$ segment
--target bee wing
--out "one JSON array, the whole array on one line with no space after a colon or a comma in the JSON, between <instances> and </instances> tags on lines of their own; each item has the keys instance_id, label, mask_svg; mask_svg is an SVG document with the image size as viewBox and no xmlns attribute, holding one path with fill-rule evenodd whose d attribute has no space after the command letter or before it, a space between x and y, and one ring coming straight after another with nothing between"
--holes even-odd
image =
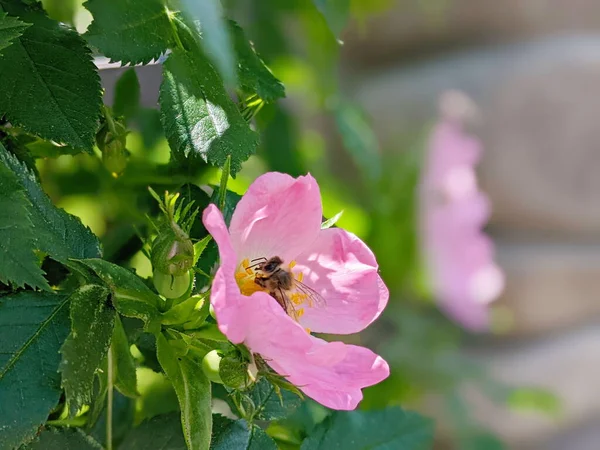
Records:
<instances>
[{"instance_id":1,"label":"bee wing","mask_svg":"<svg viewBox=\"0 0 600 450\"><path fill-rule=\"evenodd\" d=\"M322 295L309 286L298 280L294 279L294 286L296 290L307 296L309 300L309 303L313 303L310 306L314 305L319 308L322 308L326 306L326 302Z\"/></svg>"},{"instance_id":2,"label":"bee wing","mask_svg":"<svg viewBox=\"0 0 600 450\"><path fill-rule=\"evenodd\" d=\"M297 311L293 302L282 288L278 287L276 292L280 300L278 300L286 312L291 314L294 320L298 321L299 317Z\"/></svg>"}]
</instances>

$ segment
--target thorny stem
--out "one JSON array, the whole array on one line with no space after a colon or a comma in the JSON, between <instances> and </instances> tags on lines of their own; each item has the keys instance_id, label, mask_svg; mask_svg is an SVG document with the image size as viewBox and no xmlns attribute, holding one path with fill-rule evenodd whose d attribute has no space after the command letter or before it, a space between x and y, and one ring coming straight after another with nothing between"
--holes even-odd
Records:
<instances>
[{"instance_id":1,"label":"thorny stem","mask_svg":"<svg viewBox=\"0 0 600 450\"><path fill-rule=\"evenodd\" d=\"M112 441L112 426L113 404L113 369L112 348L112 344L108 351L107 360L107 405L106 428L106 450L113 450Z\"/></svg>"}]
</instances>

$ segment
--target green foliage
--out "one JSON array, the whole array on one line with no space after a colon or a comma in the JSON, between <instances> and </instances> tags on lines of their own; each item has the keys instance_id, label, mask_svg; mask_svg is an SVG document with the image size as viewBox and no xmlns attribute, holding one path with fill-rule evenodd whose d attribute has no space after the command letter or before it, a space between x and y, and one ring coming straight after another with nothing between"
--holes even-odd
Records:
<instances>
[{"instance_id":1,"label":"green foliage","mask_svg":"<svg viewBox=\"0 0 600 450\"><path fill-rule=\"evenodd\" d=\"M561 410L561 401L555 394L543 388L531 387L522 387L511 390L508 396L507 401L508 405L514 410L531 411L538 411L554 417L559 414Z\"/></svg>"},{"instance_id":2,"label":"green foliage","mask_svg":"<svg viewBox=\"0 0 600 450\"><path fill-rule=\"evenodd\" d=\"M231 37L227 28L220 2L219 0L206 0L202 1L188 0L181 0L185 11L189 14L199 28L202 37L201 44L204 49L219 71L224 80L230 84L235 84L235 69L236 65L235 56L232 50L232 46Z\"/></svg>"},{"instance_id":3,"label":"green foliage","mask_svg":"<svg viewBox=\"0 0 600 450\"><path fill-rule=\"evenodd\" d=\"M62 359L60 370L62 374L62 385L65 391L71 415L75 415L82 406L90 403L95 373L106 355L109 347L114 325L115 311L108 302L110 291L104 287L95 285L85 285L74 292L70 297L71 332L61 349Z\"/></svg>"},{"instance_id":4,"label":"green foliage","mask_svg":"<svg viewBox=\"0 0 600 450\"><path fill-rule=\"evenodd\" d=\"M92 270L110 289L112 293L112 300L113 304L119 313L127 317L132 317L142 319L150 328L159 315L159 310L163 300L146 286L142 280L130 271L124 268L100 259L78 260L78 262Z\"/></svg>"},{"instance_id":5,"label":"green foliage","mask_svg":"<svg viewBox=\"0 0 600 450\"><path fill-rule=\"evenodd\" d=\"M140 84L136 72L134 68L127 69L116 82L115 89L113 107L114 114L117 116L122 116L127 120L133 119L139 110L140 96Z\"/></svg>"},{"instance_id":6,"label":"green foliage","mask_svg":"<svg viewBox=\"0 0 600 450\"><path fill-rule=\"evenodd\" d=\"M381 152L377 139L372 129L368 123L364 112L356 105L343 101L339 101L334 110L334 115L339 132L344 144L345 149L349 152L357 167L362 169L370 183L375 182L381 178L382 171Z\"/></svg>"},{"instance_id":7,"label":"green foliage","mask_svg":"<svg viewBox=\"0 0 600 450\"><path fill-rule=\"evenodd\" d=\"M29 291L0 298L0 399L0 448L12 449L32 439L51 411L57 404L61 395L60 378L58 371L60 360L59 350L69 332L68 297L49 293L36 293Z\"/></svg>"},{"instance_id":8,"label":"green foliage","mask_svg":"<svg viewBox=\"0 0 600 450\"><path fill-rule=\"evenodd\" d=\"M60 428L52 427L41 432L35 441L34 441L19 450L102 450L102 446L90 436L85 434L81 430L72 428Z\"/></svg>"},{"instance_id":9,"label":"green foliage","mask_svg":"<svg viewBox=\"0 0 600 450\"><path fill-rule=\"evenodd\" d=\"M360 105L348 101L337 78L340 37L351 13L361 18L390 0L342 0L225 2L220 0L88 0L83 11L82 0L0 0L0 351L0 448L205 450L426 449L432 444L432 424L422 417L387 405L419 400L419 395L433 389L442 393L456 422L454 437L458 448L502 448L500 441L469 421L468 407L455 388L466 377L483 385L483 373L457 354L460 335L426 305L406 303L402 291L417 295L418 248L415 236L415 198L422 142L398 141L398 147L419 147L396 157L382 152ZM386 332L375 335L376 351L397 367L389 379L364 391L363 411L333 412L311 400L244 344L229 343L210 305L212 279L219 260L217 246L199 219L209 202L218 206L227 224L248 184L267 169L299 176L310 170L320 182L327 228L338 223L366 236L394 298L382 319ZM158 60L164 74L159 92L149 92L136 75L146 68L126 68L116 84L112 108L102 105L100 79L88 45L113 61L131 65ZM489 384L485 393L506 406L555 413L559 404L545 391ZM325 124L335 125L348 155L332 153L337 173L352 168L356 181L342 186L323 163L328 136L321 131ZM159 97L159 109L140 107L141 92ZM175 193L157 207L146 188ZM401 331L402 339L387 339L387 329ZM82 220L56 207L54 202L81 216ZM276 103L289 92L290 104ZM102 256L100 238L108 250ZM240 418L225 418L217 410ZM82 223L91 224L98 238Z\"/></svg>"},{"instance_id":10,"label":"green foliage","mask_svg":"<svg viewBox=\"0 0 600 450\"><path fill-rule=\"evenodd\" d=\"M38 6L26 7L16 0L1 0L0 5L10 15L32 24L8 47L3 50L0 59L0 78L4 87L0 92L0 113L4 114L13 126L19 126L40 137L62 143L91 152L100 114L101 98L100 80L91 58L91 54L84 41L77 33L46 17Z\"/></svg>"},{"instance_id":11,"label":"green foliage","mask_svg":"<svg viewBox=\"0 0 600 450\"><path fill-rule=\"evenodd\" d=\"M64 263L70 258L85 258L100 256L100 248L98 240L88 228L83 225L79 219L54 206L51 201L43 191L36 178L34 173L15 157L7 152L4 148L0 146L0 164L11 170L16 176L27 198L31 204L30 213L30 219L35 231L36 244L34 248L47 254L56 260Z\"/></svg>"},{"instance_id":12,"label":"green foliage","mask_svg":"<svg viewBox=\"0 0 600 450\"><path fill-rule=\"evenodd\" d=\"M114 368L113 367L114 385L123 395L130 397L137 397L139 394L137 390L137 379L135 363L130 350L130 345L121 321L118 315L116 315L110 350L112 356Z\"/></svg>"},{"instance_id":13,"label":"green foliage","mask_svg":"<svg viewBox=\"0 0 600 450\"><path fill-rule=\"evenodd\" d=\"M168 11L162 0L88 0L84 6L93 14L94 19L85 36L88 41L113 61L118 61L124 64L145 64L158 57L173 45L175 41Z\"/></svg>"},{"instance_id":14,"label":"green foliage","mask_svg":"<svg viewBox=\"0 0 600 450\"><path fill-rule=\"evenodd\" d=\"M358 411L345 413L339 412L334 413L318 426L302 445L302 450L331 450L335 449L354 450L359 450L367 448L388 448L398 450L427 450L431 448L433 439L433 422L413 412L405 411L397 407L393 407L386 410L365 412Z\"/></svg>"},{"instance_id":15,"label":"green foliage","mask_svg":"<svg viewBox=\"0 0 600 450\"><path fill-rule=\"evenodd\" d=\"M7 13L0 13L0 50L1 50L9 46L17 37L21 36L23 32L30 24L25 23L21 21L14 17L8 16Z\"/></svg>"},{"instance_id":16,"label":"green foliage","mask_svg":"<svg viewBox=\"0 0 600 450\"><path fill-rule=\"evenodd\" d=\"M49 290L48 282L43 277L44 272L40 268L38 261L32 250L35 246L35 232L29 216L31 205L25 195L24 190L13 173L6 166L0 165L0 191L3 195L0 199L0 222L2 226L0 230L0 251L3 256L0 260L0 281L4 283L10 283L18 287L24 286L26 284L32 287L41 287ZM2 148L0 143L0 152Z\"/></svg>"},{"instance_id":17,"label":"green foliage","mask_svg":"<svg viewBox=\"0 0 600 450\"><path fill-rule=\"evenodd\" d=\"M181 420L185 441L189 449L207 450L210 445L212 423L210 383L203 373L201 365L187 356L178 356L162 333L157 338L157 353L158 359L167 376L175 388L181 409Z\"/></svg>"},{"instance_id":18,"label":"green foliage","mask_svg":"<svg viewBox=\"0 0 600 450\"><path fill-rule=\"evenodd\" d=\"M273 384L265 377L261 377L260 380L247 391L240 392L239 398L244 410L249 412L241 415L248 415L254 419L265 420L275 420L284 418L291 414L301 403L300 397L294 393L284 390Z\"/></svg>"},{"instance_id":19,"label":"green foliage","mask_svg":"<svg viewBox=\"0 0 600 450\"><path fill-rule=\"evenodd\" d=\"M247 423L245 420L234 420L218 415L213 415L213 435L210 450L277 450L277 445L262 429L255 425Z\"/></svg>"},{"instance_id":20,"label":"green foliage","mask_svg":"<svg viewBox=\"0 0 600 450\"><path fill-rule=\"evenodd\" d=\"M218 75L200 50L186 52L176 48L164 65L163 80L160 90L160 98L161 120L172 151L172 157L180 163L193 164L203 161L219 166L225 164L227 158L231 156L231 172L233 176L240 170L242 162L255 152L259 137L250 128L235 105L226 92Z\"/></svg>"},{"instance_id":21,"label":"green foliage","mask_svg":"<svg viewBox=\"0 0 600 450\"><path fill-rule=\"evenodd\" d=\"M350 0L313 0L313 2L326 21L334 36L339 37L345 27L349 17L350 9Z\"/></svg>"},{"instance_id":22,"label":"green foliage","mask_svg":"<svg viewBox=\"0 0 600 450\"><path fill-rule=\"evenodd\" d=\"M248 94L256 94L266 102L272 102L280 98L285 97L285 89L282 83L272 73L259 56L245 35L244 31L236 22L229 21L230 29L233 38L234 46L238 60L238 76L239 84L244 91Z\"/></svg>"},{"instance_id":23,"label":"green foliage","mask_svg":"<svg viewBox=\"0 0 600 450\"><path fill-rule=\"evenodd\" d=\"M161 323L164 325L182 325L185 329L187 323L193 323L199 326L202 324L208 315L208 300L206 296L199 295L193 296L177 304L164 313L162 314Z\"/></svg>"},{"instance_id":24,"label":"green foliage","mask_svg":"<svg viewBox=\"0 0 600 450\"><path fill-rule=\"evenodd\" d=\"M186 450L186 443L181 429L179 413L172 413L157 416L141 424L129 433L119 447L120 450L140 449L149 450Z\"/></svg>"}]
</instances>

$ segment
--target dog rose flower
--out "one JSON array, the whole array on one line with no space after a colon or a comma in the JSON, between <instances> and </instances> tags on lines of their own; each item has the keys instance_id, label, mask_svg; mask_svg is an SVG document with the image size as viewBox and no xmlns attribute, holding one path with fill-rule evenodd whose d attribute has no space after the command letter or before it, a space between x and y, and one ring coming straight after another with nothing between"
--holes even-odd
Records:
<instances>
[{"instance_id":1,"label":"dog rose flower","mask_svg":"<svg viewBox=\"0 0 600 450\"><path fill-rule=\"evenodd\" d=\"M490 213L489 199L478 189L474 167L482 154L479 141L464 132L461 117L451 114L446 103L446 113L440 123L435 127L430 140L429 151L422 180L420 196L421 236L426 260L434 293L442 309L452 318L467 328L476 331L486 330L489 325L489 303L496 299L503 289L504 281L503 273L494 262L494 247L491 239L482 232L482 228L487 221ZM465 100L460 97L452 97L456 100Z\"/></svg>"},{"instance_id":2,"label":"dog rose flower","mask_svg":"<svg viewBox=\"0 0 600 450\"><path fill-rule=\"evenodd\" d=\"M254 353L259 353L275 371L297 386L308 396L328 407L340 410L354 410L362 398L362 388L378 383L389 375L389 367L383 359L368 349L339 342L326 342L310 333L350 334L361 331L378 317L386 305L389 293L378 272L375 256L362 241L352 234L339 228L321 229L322 209L319 187L311 175L296 178L280 173L268 173L256 179L236 207L228 229L221 213L215 205L208 206L203 213L203 222L219 247L220 265L215 275L211 291L211 301L220 330L234 343L243 343ZM279 268L290 273L295 287L284 292L290 305L288 313L268 289L262 287L255 281L257 276L265 276L258 264L276 256L284 262Z\"/></svg>"}]
</instances>

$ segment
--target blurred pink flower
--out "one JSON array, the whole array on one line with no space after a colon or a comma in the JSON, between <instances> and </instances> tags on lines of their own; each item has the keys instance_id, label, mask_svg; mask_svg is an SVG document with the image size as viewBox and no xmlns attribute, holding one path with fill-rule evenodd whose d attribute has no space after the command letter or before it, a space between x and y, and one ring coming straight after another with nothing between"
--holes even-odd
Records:
<instances>
[{"instance_id":1,"label":"blurred pink flower","mask_svg":"<svg viewBox=\"0 0 600 450\"><path fill-rule=\"evenodd\" d=\"M388 302L388 290L379 276L374 255L362 241L352 234L338 228L321 229L322 209L319 188L313 177L309 175L295 179L282 173L266 173L252 184L237 206L228 229L221 213L215 205L208 206L202 215L204 224L219 246L220 265L212 285L211 298L219 328L234 343L245 343L252 352L260 354L275 371L297 386L308 396L328 407L341 410L354 410L362 398L362 388L378 383L389 375L388 363L368 349L339 342L327 342L311 335L310 331L335 334L347 334L361 331L378 317ZM284 262L282 269L291 272L295 280L304 283L309 288L290 290L287 295L294 307L289 316L279 302L255 282L257 267L252 266L258 258L269 258L279 256ZM318 306L307 292L316 291L324 302Z\"/></svg>"},{"instance_id":2,"label":"blurred pink flower","mask_svg":"<svg viewBox=\"0 0 600 450\"><path fill-rule=\"evenodd\" d=\"M434 294L437 298L440 306L447 314L467 328L476 331L485 331L489 326L489 303L497 298L504 286L504 275L494 262L494 247L491 239L482 232L482 228L489 218L490 208L487 196L479 191L474 168L480 157L481 147L479 141L464 132L460 118L447 113L435 128L430 139L429 151L422 179L420 196L421 208L421 237Z\"/></svg>"}]
</instances>

